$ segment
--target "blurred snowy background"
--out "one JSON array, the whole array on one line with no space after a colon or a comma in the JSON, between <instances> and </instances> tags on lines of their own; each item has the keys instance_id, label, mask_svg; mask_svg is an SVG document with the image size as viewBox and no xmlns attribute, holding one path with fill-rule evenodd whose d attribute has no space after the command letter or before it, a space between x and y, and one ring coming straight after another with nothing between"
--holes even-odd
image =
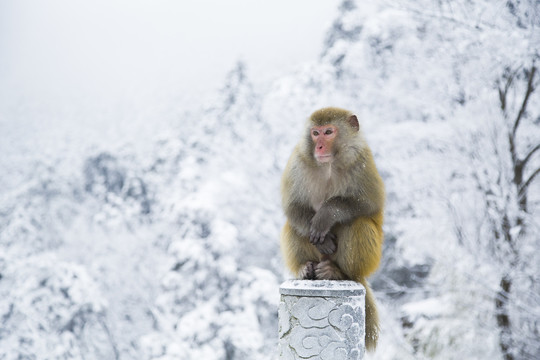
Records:
<instances>
[{"instance_id":1,"label":"blurred snowy background","mask_svg":"<svg viewBox=\"0 0 540 360\"><path fill-rule=\"evenodd\" d=\"M387 187L386 238L382 267L371 280L381 307L382 333L378 352L370 359L540 359L540 70L540 3L535 0L470 0L294 1L130 1L4 0L0 8L0 359L276 359L278 286L288 276L281 261L277 239L284 220L279 203L279 176L300 134L305 119L313 110L330 104L357 112Z\"/></svg>"}]
</instances>

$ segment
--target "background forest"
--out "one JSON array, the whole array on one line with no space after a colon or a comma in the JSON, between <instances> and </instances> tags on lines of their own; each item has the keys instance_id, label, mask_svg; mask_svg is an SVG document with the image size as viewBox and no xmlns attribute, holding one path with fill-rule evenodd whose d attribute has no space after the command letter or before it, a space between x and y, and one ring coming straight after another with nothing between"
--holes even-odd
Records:
<instances>
[{"instance_id":1,"label":"background forest","mask_svg":"<svg viewBox=\"0 0 540 360\"><path fill-rule=\"evenodd\" d=\"M220 89L208 99L193 99L185 107L171 94L150 114L139 114L122 104L94 119L84 105L72 102L56 108L10 96L0 102L0 359L276 359L279 284L288 277L279 252L279 232L284 220L279 200L279 179L287 159L301 133L305 118L317 108L331 105L351 109L358 115L387 189L384 260L371 281L381 308L382 332L378 351L367 359L540 359L540 28L540 3L535 0L464 0L450 1L414 0L346 1L337 4L336 18L326 31L319 58L295 65L295 71L253 83L249 62L239 61L226 76ZM135 140L111 141L106 132L73 135L73 123L111 123L117 115L140 130ZM54 125L44 140L39 132ZM68 118L69 126L53 121Z\"/></svg>"}]
</instances>

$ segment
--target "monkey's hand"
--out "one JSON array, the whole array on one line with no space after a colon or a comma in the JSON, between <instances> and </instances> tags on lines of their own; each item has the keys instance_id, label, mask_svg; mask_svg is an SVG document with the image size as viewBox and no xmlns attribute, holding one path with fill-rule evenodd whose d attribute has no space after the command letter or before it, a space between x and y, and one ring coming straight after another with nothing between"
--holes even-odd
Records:
<instances>
[{"instance_id":1,"label":"monkey's hand","mask_svg":"<svg viewBox=\"0 0 540 360\"><path fill-rule=\"evenodd\" d=\"M314 245L322 244L325 242L326 236L329 232L334 223L333 217L326 207L322 207L322 208L318 210L311 220L310 233L310 243Z\"/></svg>"},{"instance_id":2,"label":"monkey's hand","mask_svg":"<svg viewBox=\"0 0 540 360\"><path fill-rule=\"evenodd\" d=\"M336 252L337 248L337 237L334 233L330 232L325 236L325 237L324 241L322 243L315 245L320 253L324 255L330 255Z\"/></svg>"}]
</instances>

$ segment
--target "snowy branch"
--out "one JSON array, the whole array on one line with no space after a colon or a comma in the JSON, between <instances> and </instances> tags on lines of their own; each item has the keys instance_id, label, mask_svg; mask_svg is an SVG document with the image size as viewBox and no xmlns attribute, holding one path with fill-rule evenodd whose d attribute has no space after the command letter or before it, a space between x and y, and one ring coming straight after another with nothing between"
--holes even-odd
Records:
<instances>
[{"instance_id":1,"label":"snowy branch","mask_svg":"<svg viewBox=\"0 0 540 360\"><path fill-rule=\"evenodd\" d=\"M525 157L521 162L522 166L524 167L536 151L540 150L540 144L537 144Z\"/></svg>"},{"instance_id":2,"label":"snowy branch","mask_svg":"<svg viewBox=\"0 0 540 360\"><path fill-rule=\"evenodd\" d=\"M536 71L536 68L533 63L531 70L529 74L527 88L524 99L514 124L512 131L512 138L515 139L516 133L522 118L526 111L527 105L530 95L534 92L535 88L534 89L533 83Z\"/></svg>"},{"instance_id":3,"label":"snowy branch","mask_svg":"<svg viewBox=\"0 0 540 360\"><path fill-rule=\"evenodd\" d=\"M501 104L501 110L502 110L505 117L507 117L507 97L508 91L513 82L513 80L518 70L517 70L510 74L509 74L507 78L504 86L504 90L499 86L498 90L500 102Z\"/></svg>"},{"instance_id":4,"label":"snowy branch","mask_svg":"<svg viewBox=\"0 0 540 360\"><path fill-rule=\"evenodd\" d=\"M529 186L537 175L540 173L540 168L537 168L525 182L522 186L521 189L523 189L525 191L527 190Z\"/></svg>"}]
</instances>

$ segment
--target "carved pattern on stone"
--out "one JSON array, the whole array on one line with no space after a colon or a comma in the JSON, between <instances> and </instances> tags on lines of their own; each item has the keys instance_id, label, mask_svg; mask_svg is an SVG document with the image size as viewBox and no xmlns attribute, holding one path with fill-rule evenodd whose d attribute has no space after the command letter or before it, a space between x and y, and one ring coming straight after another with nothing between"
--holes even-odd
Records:
<instances>
[{"instance_id":1,"label":"carved pattern on stone","mask_svg":"<svg viewBox=\"0 0 540 360\"><path fill-rule=\"evenodd\" d=\"M362 359L364 352L364 294L357 296L341 296L333 297L328 295L328 289L324 289L324 296L316 296L319 290L314 290L310 296L282 295L279 307L279 337L280 359L292 359L352 360Z\"/></svg>"}]
</instances>

